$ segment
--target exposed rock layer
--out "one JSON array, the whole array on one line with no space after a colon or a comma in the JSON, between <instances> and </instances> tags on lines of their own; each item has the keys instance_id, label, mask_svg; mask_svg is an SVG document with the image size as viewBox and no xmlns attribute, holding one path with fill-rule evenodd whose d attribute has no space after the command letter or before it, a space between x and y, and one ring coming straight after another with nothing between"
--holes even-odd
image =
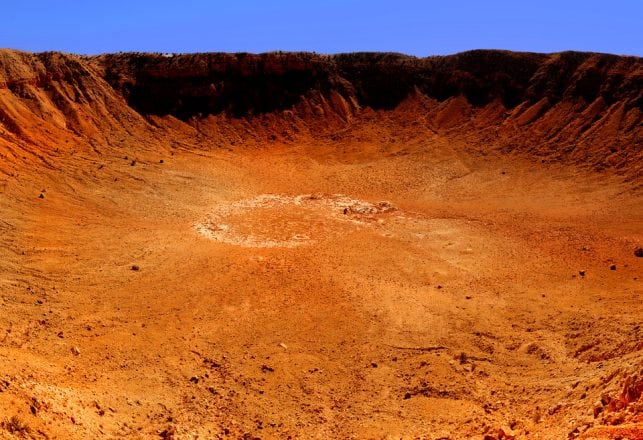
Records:
<instances>
[{"instance_id":1,"label":"exposed rock layer","mask_svg":"<svg viewBox=\"0 0 643 440\"><path fill-rule=\"evenodd\" d=\"M488 150L518 150L538 158L590 166L600 170L611 168L631 177L639 175L643 142L643 59L591 53L568 52L555 54L514 53L503 51L472 51L451 56L419 58L387 53L360 53L329 56L306 53L230 54L218 53L183 55L119 54L85 57L56 53L31 54L5 50L0 53L0 140L13 144L37 144L45 150L66 136L89 138L98 144L110 144L127 133L150 129L149 121L160 127L175 119L194 125L212 115L217 116L217 133L227 124L234 128L236 120L250 121L251 129L234 135L243 139L256 136L285 141L293 140L292 132L315 136L344 129L371 111L399 113L407 120L417 121L433 132Z\"/></svg>"}]
</instances>

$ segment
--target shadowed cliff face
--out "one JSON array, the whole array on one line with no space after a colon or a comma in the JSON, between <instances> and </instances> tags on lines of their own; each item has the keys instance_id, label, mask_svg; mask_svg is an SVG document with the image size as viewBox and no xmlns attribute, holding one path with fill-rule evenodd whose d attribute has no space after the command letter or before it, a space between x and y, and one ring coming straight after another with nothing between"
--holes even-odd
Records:
<instances>
[{"instance_id":1,"label":"shadowed cliff face","mask_svg":"<svg viewBox=\"0 0 643 440\"><path fill-rule=\"evenodd\" d=\"M130 105L142 114L163 115L172 115L184 120L194 117L225 112L236 117L270 112L291 107L304 95L312 89L326 93L332 88L337 86L332 75L332 65L327 58L306 54L267 54L261 55L239 54L203 54L170 56L127 54L102 56L98 60L105 70L105 79L124 95Z\"/></svg>"},{"instance_id":2,"label":"shadowed cliff face","mask_svg":"<svg viewBox=\"0 0 643 440\"><path fill-rule=\"evenodd\" d=\"M145 114L172 115L184 120L194 116L226 112L236 116L264 113L289 108L302 97L314 91L326 94L332 89L347 97L354 97L360 105L378 109L395 109L414 89L439 101L462 95L476 108L498 100L510 109L525 101L535 102L546 97L552 105L560 100L581 98L590 103L600 96L608 103L624 101L630 106L641 106L641 60L637 58L573 52L550 55L496 51L472 51L451 56L422 58L386 53L362 53L327 56L304 53L238 54L204 54L171 56L130 54L101 56L96 60L104 68L106 80L124 95L132 107Z\"/></svg>"},{"instance_id":3,"label":"shadowed cliff face","mask_svg":"<svg viewBox=\"0 0 643 440\"><path fill-rule=\"evenodd\" d=\"M474 145L483 150L520 151L543 161L560 161L601 170L610 168L635 177L640 175L643 145L643 58L572 52L554 54L514 53L506 51L478 50L447 56L420 58L391 53L362 53L326 55L307 53L228 54L214 53L180 55L144 54L115 54L87 57L56 53L33 54L0 49L0 146L16 158L60 148L62 138L88 145L115 145L127 138L150 134L151 124L165 126L170 132L180 127L168 121L173 117L197 127L211 115L223 117L223 121L200 134L219 144L240 140L295 142L297 136L323 136L348 130L357 122L379 124L368 116L372 110L397 118L400 124L412 123L448 139ZM250 122L241 130L239 123Z\"/></svg>"}]
</instances>

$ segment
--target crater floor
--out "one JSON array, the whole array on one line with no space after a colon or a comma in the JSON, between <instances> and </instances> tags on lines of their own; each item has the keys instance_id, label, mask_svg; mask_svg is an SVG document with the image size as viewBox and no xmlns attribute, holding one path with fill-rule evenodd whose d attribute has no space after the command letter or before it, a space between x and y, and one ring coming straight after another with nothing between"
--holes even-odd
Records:
<instances>
[{"instance_id":1,"label":"crater floor","mask_svg":"<svg viewBox=\"0 0 643 440\"><path fill-rule=\"evenodd\" d=\"M0 377L0 437L26 433L37 438L92 438L130 436L134 438L404 438L498 438L500 430L520 438L565 438L606 425L617 415L623 419L599 438L640 433L634 411L612 411L599 402L604 395L618 398L627 380L634 381L641 368L641 261L633 252L643 241L641 193L616 178L510 156L474 156L456 145L409 144L402 155L376 145L377 155L335 144L274 146L263 149L204 149L198 153L162 147L143 150L124 142L121 154L105 155L97 163L71 158L62 169L24 172L6 179L0 205L4 232L0 257Z\"/></svg>"}]
</instances>

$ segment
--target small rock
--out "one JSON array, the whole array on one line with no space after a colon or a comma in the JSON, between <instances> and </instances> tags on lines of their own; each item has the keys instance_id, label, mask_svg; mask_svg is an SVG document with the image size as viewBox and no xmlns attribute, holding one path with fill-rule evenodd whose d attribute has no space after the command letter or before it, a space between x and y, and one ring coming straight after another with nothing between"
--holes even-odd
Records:
<instances>
[{"instance_id":1,"label":"small rock","mask_svg":"<svg viewBox=\"0 0 643 440\"><path fill-rule=\"evenodd\" d=\"M556 413L562 408L562 404L560 403L558 403L550 408L549 407L548 414L551 415L552 415Z\"/></svg>"},{"instance_id":2,"label":"small rock","mask_svg":"<svg viewBox=\"0 0 643 440\"><path fill-rule=\"evenodd\" d=\"M199 381L200 380L198 376L193 376L188 380L191 382L195 384L197 384Z\"/></svg>"},{"instance_id":3,"label":"small rock","mask_svg":"<svg viewBox=\"0 0 643 440\"><path fill-rule=\"evenodd\" d=\"M32 414L32 415L36 416L41 407L41 405L35 397L32 397L32 400L30 406L30 410Z\"/></svg>"},{"instance_id":4,"label":"small rock","mask_svg":"<svg viewBox=\"0 0 643 440\"><path fill-rule=\"evenodd\" d=\"M583 277L586 275L586 271L584 270L580 270L579 273L580 276Z\"/></svg>"},{"instance_id":5,"label":"small rock","mask_svg":"<svg viewBox=\"0 0 643 440\"><path fill-rule=\"evenodd\" d=\"M164 160L162 159L158 162L161 164L165 163L164 162Z\"/></svg>"},{"instance_id":6,"label":"small rock","mask_svg":"<svg viewBox=\"0 0 643 440\"><path fill-rule=\"evenodd\" d=\"M412 396L410 392L406 392L403 398L405 399L403 400L409 400Z\"/></svg>"},{"instance_id":7,"label":"small rock","mask_svg":"<svg viewBox=\"0 0 643 440\"><path fill-rule=\"evenodd\" d=\"M175 438L176 431L174 427L171 426L166 429L162 431L159 432L160 439L161 438L166 440L170 440Z\"/></svg>"},{"instance_id":8,"label":"small rock","mask_svg":"<svg viewBox=\"0 0 643 440\"><path fill-rule=\"evenodd\" d=\"M593 410L593 414L594 418L597 418L603 410L603 406L600 405L596 405Z\"/></svg>"},{"instance_id":9,"label":"small rock","mask_svg":"<svg viewBox=\"0 0 643 440\"><path fill-rule=\"evenodd\" d=\"M499 428L498 433L498 439L507 440L512 440L516 438L516 435L512 429L506 426L503 426Z\"/></svg>"},{"instance_id":10,"label":"small rock","mask_svg":"<svg viewBox=\"0 0 643 440\"><path fill-rule=\"evenodd\" d=\"M140 269L141 268L137 265L132 265L131 268L132 271L139 271Z\"/></svg>"},{"instance_id":11,"label":"small rock","mask_svg":"<svg viewBox=\"0 0 643 440\"><path fill-rule=\"evenodd\" d=\"M284 349L287 349L288 348L286 344L282 342L281 342L277 345L280 345L278 346Z\"/></svg>"},{"instance_id":12,"label":"small rock","mask_svg":"<svg viewBox=\"0 0 643 440\"><path fill-rule=\"evenodd\" d=\"M637 247L634 252L634 254L636 257L643 258L643 248L641 247Z\"/></svg>"},{"instance_id":13,"label":"small rock","mask_svg":"<svg viewBox=\"0 0 643 440\"><path fill-rule=\"evenodd\" d=\"M59 331L57 334L58 337L60 338L64 338L64 333L63 331Z\"/></svg>"},{"instance_id":14,"label":"small rock","mask_svg":"<svg viewBox=\"0 0 643 440\"><path fill-rule=\"evenodd\" d=\"M273 368L265 364L261 366L261 371L265 373L270 372L274 372L274 370Z\"/></svg>"},{"instance_id":15,"label":"small rock","mask_svg":"<svg viewBox=\"0 0 643 440\"><path fill-rule=\"evenodd\" d=\"M80 350L77 346L73 346L71 349L72 354L76 356L80 355Z\"/></svg>"},{"instance_id":16,"label":"small rock","mask_svg":"<svg viewBox=\"0 0 643 440\"><path fill-rule=\"evenodd\" d=\"M39 197L40 199L44 199L44 194L42 193L40 193Z\"/></svg>"},{"instance_id":17,"label":"small rock","mask_svg":"<svg viewBox=\"0 0 643 440\"><path fill-rule=\"evenodd\" d=\"M373 368L377 368L378 366L379 365L375 362L371 362L371 367Z\"/></svg>"},{"instance_id":18,"label":"small rock","mask_svg":"<svg viewBox=\"0 0 643 440\"><path fill-rule=\"evenodd\" d=\"M614 264L613 264L611 265L610 266L610 270L615 271L617 268L618 267Z\"/></svg>"}]
</instances>

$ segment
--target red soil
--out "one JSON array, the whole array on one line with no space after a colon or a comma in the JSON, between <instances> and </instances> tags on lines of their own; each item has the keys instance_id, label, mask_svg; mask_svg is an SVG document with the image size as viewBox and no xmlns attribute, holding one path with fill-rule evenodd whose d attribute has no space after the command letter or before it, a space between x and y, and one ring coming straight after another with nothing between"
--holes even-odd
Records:
<instances>
[{"instance_id":1,"label":"red soil","mask_svg":"<svg viewBox=\"0 0 643 440\"><path fill-rule=\"evenodd\" d=\"M115 436L181 438L347 438L643 438L643 361L641 260L634 251L642 245L643 61L639 58L586 53L536 54L484 51L421 59L389 54L314 55L310 54L205 54L174 56L127 54L84 57L55 53L33 54L1 50L0 67L0 437L91 438Z\"/></svg>"}]
</instances>

